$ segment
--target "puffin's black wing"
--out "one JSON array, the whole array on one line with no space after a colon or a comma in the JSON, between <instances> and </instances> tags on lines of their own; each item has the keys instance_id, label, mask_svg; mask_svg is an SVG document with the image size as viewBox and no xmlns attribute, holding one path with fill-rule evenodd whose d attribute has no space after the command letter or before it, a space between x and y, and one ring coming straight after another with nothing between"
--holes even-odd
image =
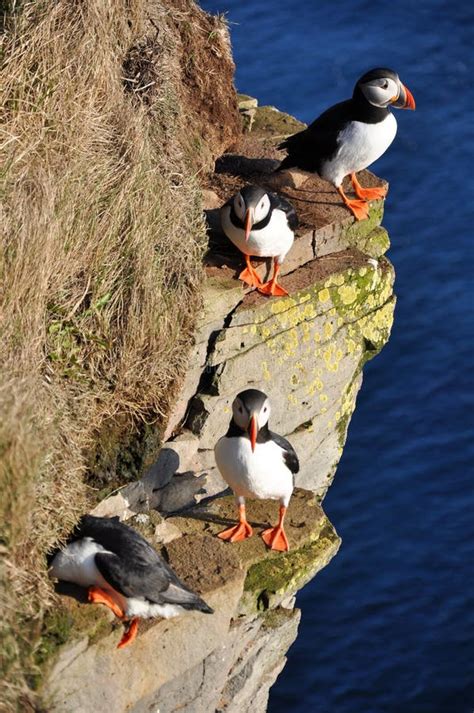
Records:
<instances>
[{"instance_id":1,"label":"puffin's black wing","mask_svg":"<svg viewBox=\"0 0 474 713\"><path fill-rule=\"evenodd\" d=\"M95 554L95 562L103 577L118 591L127 597L143 597L152 602L159 604L169 603L178 604L184 608L197 609L205 612L212 613L211 609L199 596L184 585L166 562L140 534L115 518L109 519L87 515L82 518L78 530L79 537L90 537L109 551Z\"/></svg>"},{"instance_id":2,"label":"puffin's black wing","mask_svg":"<svg viewBox=\"0 0 474 713\"><path fill-rule=\"evenodd\" d=\"M295 167L310 171L319 171L322 161L328 160L335 155L338 148L338 137L340 133L352 119L352 99L335 105L326 111L308 127L302 131L290 136L279 145L278 149L286 149L288 153L287 157L283 160L278 170Z\"/></svg>"},{"instance_id":3,"label":"puffin's black wing","mask_svg":"<svg viewBox=\"0 0 474 713\"><path fill-rule=\"evenodd\" d=\"M291 203L278 194L274 193L269 193L271 205L273 209L278 209L285 212L290 229L294 230L298 227L299 223L298 217L295 209Z\"/></svg>"},{"instance_id":4,"label":"puffin's black wing","mask_svg":"<svg viewBox=\"0 0 474 713\"><path fill-rule=\"evenodd\" d=\"M284 457L285 463L294 476L299 470L299 461L296 453L294 449L287 439L273 432L270 432L270 435L273 441L284 450Z\"/></svg>"},{"instance_id":5,"label":"puffin's black wing","mask_svg":"<svg viewBox=\"0 0 474 713\"><path fill-rule=\"evenodd\" d=\"M186 609L196 609L208 613L213 611L198 595L187 588L177 577L165 561L158 556L158 562L152 556L139 562L132 562L127 559L111 553L96 553L95 562L103 577L118 591L128 597L142 597L153 603L160 604L176 604Z\"/></svg>"}]
</instances>

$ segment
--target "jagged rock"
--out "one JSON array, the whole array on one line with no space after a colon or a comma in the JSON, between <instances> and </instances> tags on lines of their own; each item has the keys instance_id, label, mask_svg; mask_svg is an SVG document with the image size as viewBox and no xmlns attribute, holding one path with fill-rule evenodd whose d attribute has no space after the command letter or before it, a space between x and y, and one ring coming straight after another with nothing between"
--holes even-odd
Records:
<instances>
[{"instance_id":1,"label":"jagged rock","mask_svg":"<svg viewBox=\"0 0 474 713\"><path fill-rule=\"evenodd\" d=\"M142 481L130 484L122 488L119 492L104 499L92 510L92 514L101 517L112 517L117 516L123 521L128 519L138 512L144 512L148 510L150 506L149 499Z\"/></svg>"},{"instance_id":2,"label":"jagged rock","mask_svg":"<svg viewBox=\"0 0 474 713\"><path fill-rule=\"evenodd\" d=\"M194 396L187 424L199 438L201 464L205 467L212 465L212 450L217 439L225 432L226 423L230 418L230 405L236 393L252 384L266 390L272 402L271 427L286 436L298 448L302 467L298 483L322 493L329 483L342 451L347 427L361 380L359 375L363 363L380 349L388 338L393 316L394 302L392 297L393 271L388 261L381 260L376 269L362 253L347 252L311 262L281 282L292 293L288 299L268 300L255 294L247 295L230 315L224 328L219 331L208 354L209 382Z\"/></svg>"},{"instance_id":3,"label":"jagged rock","mask_svg":"<svg viewBox=\"0 0 474 713\"><path fill-rule=\"evenodd\" d=\"M250 109L256 109L258 106L258 99L255 98L248 95L242 94L237 94L238 106L240 111L244 111Z\"/></svg>"}]
</instances>

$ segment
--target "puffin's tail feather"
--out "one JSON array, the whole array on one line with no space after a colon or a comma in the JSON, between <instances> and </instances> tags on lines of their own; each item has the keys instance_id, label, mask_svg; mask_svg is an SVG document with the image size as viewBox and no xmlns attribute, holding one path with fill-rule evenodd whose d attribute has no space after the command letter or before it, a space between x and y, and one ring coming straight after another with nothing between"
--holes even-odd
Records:
<instances>
[{"instance_id":1,"label":"puffin's tail feather","mask_svg":"<svg viewBox=\"0 0 474 713\"><path fill-rule=\"evenodd\" d=\"M205 601L196 593L184 588L171 584L170 585L167 590L161 594L166 598L166 601L172 604L176 604L188 610L198 610L210 614L215 613L213 609L207 605Z\"/></svg>"}]
</instances>

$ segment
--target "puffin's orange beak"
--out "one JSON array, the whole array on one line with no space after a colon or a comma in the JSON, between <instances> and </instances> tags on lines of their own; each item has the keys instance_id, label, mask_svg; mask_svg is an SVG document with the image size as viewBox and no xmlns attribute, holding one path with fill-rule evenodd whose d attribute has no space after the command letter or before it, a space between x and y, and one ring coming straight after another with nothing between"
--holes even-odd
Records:
<instances>
[{"instance_id":1,"label":"puffin's orange beak","mask_svg":"<svg viewBox=\"0 0 474 713\"><path fill-rule=\"evenodd\" d=\"M252 450L253 452L255 451L256 441L258 433L258 429L256 417L252 416L250 421L249 432Z\"/></svg>"},{"instance_id":2,"label":"puffin's orange beak","mask_svg":"<svg viewBox=\"0 0 474 713\"><path fill-rule=\"evenodd\" d=\"M401 84L401 88L399 96L393 103L394 106L398 108L415 110L416 106L414 98L410 91L405 85Z\"/></svg>"},{"instance_id":3,"label":"puffin's orange beak","mask_svg":"<svg viewBox=\"0 0 474 713\"><path fill-rule=\"evenodd\" d=\"M252 209L248 209L245 216L245 240L248 241L249 237L253 224L253 211Z\"/></svg>"}]
</instances>

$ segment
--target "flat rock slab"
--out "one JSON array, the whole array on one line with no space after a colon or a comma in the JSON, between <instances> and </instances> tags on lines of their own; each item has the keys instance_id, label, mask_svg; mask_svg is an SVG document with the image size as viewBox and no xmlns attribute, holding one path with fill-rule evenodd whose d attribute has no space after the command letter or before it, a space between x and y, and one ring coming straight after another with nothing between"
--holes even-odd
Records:
<instances>
[{"instance_id":1,"label":"flat rock slab","mask_svg":"<svg viewBox=\"0 0 474 713\"><path fill-rule=\"evenodd\" d=\"M253 536L243 541L234 543L222 542L217 538L217 533L237 522L237 508L233 496L220 497L207 504L196 507L185 517L174 517L167 520L192 537L201 534L212 536L225 550L231 550L238 557L241 568L247 572L243 596L239 608L240 614L248 614L262 608L273 608L279 605L289 594L293 594L333 557L339 546L340 540L312 492L296 488L291 499L285 521L285 528L291 550L287 553L276 552L268 549L260 536L262 531L278 521L278 502L265 500L247 500L247 517L254 530ZM171 549L174 545L180 545L178 541L170 544Z\"/></svg>"}]
</instances>

